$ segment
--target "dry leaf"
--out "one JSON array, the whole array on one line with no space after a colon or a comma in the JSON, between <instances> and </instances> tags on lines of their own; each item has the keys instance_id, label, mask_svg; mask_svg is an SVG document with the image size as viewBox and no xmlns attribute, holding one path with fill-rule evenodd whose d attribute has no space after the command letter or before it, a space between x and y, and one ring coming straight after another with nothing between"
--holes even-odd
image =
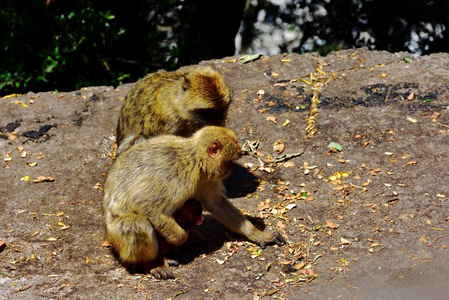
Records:
<instances>
[{"instance_id":1,"label":"dry leaf","mask_svg":"<svg viewBox=\"0 0 449 300\"><path fill-rule=\"evenodd\" d=\"M329 228L334 229L338 228L338 224L335 223L335 222L328 220L326 222L326 226Z\"/></svg>"},{"instance_id":2,"label":"dry leaf","mask_svg":"<svg viewBox=\"0 0 449 300\"><path fill-rule=\"evenodd\" d=\"M285 223L282 221L278 221L276 225L280 230L284 230L286 227Z\"/></svg>"},{"instance_id":3,"label":"dry leaf","mask_svg":"<svg viewBox=\"0 0 449 300\"><path fill-rule=\"evenodd\" d=\"M49 176L48 177L44 176L38 176L38 178L33 180L34 183L47 182L53 182L54 180L54 178Z\"/></svg>"},{"instance_id":4,"label":"dry leaf","mask_svg":"<svg viewBox=\"0 0 449 300\"><path fill-rule=\"evenodd\" d=\"M273 147L273 151L280 153L284 152L285 148L286 148L285 144L284 144L281 142L276 142Z\"/></svg>"},{"instance_id":5,"label":"dry leaf","mask_svg":"<svg viewBox=\"0 0 449 300\"><path fill-rule=\"evenodd\" d=\"M340 245L350 245L352 242L349 240L345 238L341 237L340 240Z\"/></svg>"},{"instance_id":6,"label":"dry leaf","mask_svg":"<svg viewBox=\"0 0 449 300\"><path fill-rule=\"evenodd\" d=\"M23 177L19 180L21 181L23 181L27 182L31 180L30 176L27 175Z\"/></svg>"},{"instance_id":7,"label":"dry leaf","mask_svg":"<svg viewBox=\"0 0 449 300\"><path fill-rule=\"evenodd\" d=\"M292 203L293 204L289 204L285 207L289 210L290 210L296 207L296 204Z\"/></svg>"},{"instance_id":8,"label":"dry leaf","mask_svg":"<svg viewBox=\"0 0 449 300\"><path fill-rule=\"evenodd\" d=\"M292 161L288 161L286 162L282 165L286 168L290 168L295 167L295 163Z\"/></svg>"},{"instance_id":9,"label":"dry leaf","mask_svg":"<svg viewBox=\"0 0 449 300\"><path fill-rule=\"evenodd\" d=\"M266 120L271 122L275 124L277 123L277 117L273 116L268 116L267 115Z\"/></svg>"},{"instance_id":10,"label":"dry leaf","mask_svg":"<svg viewBox=\"0 0 449 300\"><path fill-rule=\"evenodd\" d=\"M300 270L304 268L306 266L306 262L302 262L295 264L294 267L296 270Z\"/></svg>"},{"instance_id":11,"label":"dry leaf","mask_svg":"<svg viewBox=\"0 0 449 300\"><path fill-rule=\"evenodd\" d=\"M13 152L9 151L6 153L6 157L4 159L5 162L11 161L12 159L12 153Z\"/></svg>"}]
</instances>

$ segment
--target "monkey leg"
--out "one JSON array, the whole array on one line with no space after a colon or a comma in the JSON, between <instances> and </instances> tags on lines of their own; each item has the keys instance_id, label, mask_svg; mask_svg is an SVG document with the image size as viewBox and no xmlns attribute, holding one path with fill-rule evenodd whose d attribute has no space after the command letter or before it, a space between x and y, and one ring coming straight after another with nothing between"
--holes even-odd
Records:
<instances>
[{"instance_id":1,"label":"monkey leg","mask_svg":"<svg viewBox=\"0 0 449 300\"><path fill-rule=\"evenodd\" d=\"M131 214L122 216L114 218L111 222L106 221L107 239L118 253L122 261L129 264L137 264L149 262L155 259L158 255L159 249L158 242L155 231L149 221L142 215Z\"/></svg>"},{"instance_id":2,"label":"monkey leg","mask_svg":"<svg viewBox=\"0 0 449 300\"><path fill-rule=\"evenodd\" d=\"M164 215L160 215L153 220L154 226L160 235L170 244L175 246L179 246L185 243L188 237L188 232L183 229L176 221L172 215L168 216Z\"/></svg>"},{"instance_id":3,"label":"monkey leg","mask_svg":"<svg viewBox=\"0 0 449 300\"><path fill-rule=\"evenodd\" d=\"M266 244L273 244L282 245L285 243L285 239L277 232L273 233L259 230L233 205L221 191L223 191L222 182L214 182L205 187L200 196L201 201L205 209L209 211L216 219L228 228L237 233L243 235L253 242L257 244L262 248L265 248Z\"/></svg>"}]
</instances>

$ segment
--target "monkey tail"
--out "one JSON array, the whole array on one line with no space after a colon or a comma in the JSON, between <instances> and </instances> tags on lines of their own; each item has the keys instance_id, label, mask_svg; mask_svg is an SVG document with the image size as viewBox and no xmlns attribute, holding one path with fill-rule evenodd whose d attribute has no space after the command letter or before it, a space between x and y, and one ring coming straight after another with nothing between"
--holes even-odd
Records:
<instances>
[{"instance_id":1,"label":"monkey tail","mask_svg":"<svg viewBox=\"0 0 449 300\"><path fill-rule=\"evenodd\" d=\"M158 257L159 247L155 231L148 219L141 215L133 214L129 214L111 218L106 222L107 236L108 240L119 255L121 260L125 263L132 264L138 264L150 262Z\"/></svg>"}]
</instances>

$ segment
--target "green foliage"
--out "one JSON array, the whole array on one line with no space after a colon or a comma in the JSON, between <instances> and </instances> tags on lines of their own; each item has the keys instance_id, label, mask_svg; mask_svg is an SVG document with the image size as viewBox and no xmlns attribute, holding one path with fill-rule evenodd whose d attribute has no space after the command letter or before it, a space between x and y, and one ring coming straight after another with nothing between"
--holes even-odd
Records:
<instances>
[{"instance_id":1,"label":"green foliage","mask_svg":"<svg viewBox=\"0 0 449 300\"><path fill-rule=\"evenodd\" d=\"M144 16L134 15L136 19L131 22L128 12L112 5L95 6L83 1L54 1L46 4L45 0L11 0L0 3L0 37L2 38L0 62L2 69L0 73L0 94L23 92L30 90L42 91L47 90L71 90L90 85L117 85L138 80L138 78L151 71L161 68L176 68L176 48L172 47L165 49L163 43L166 39L166 34L153 29L146 31ZM127 25L142 29L140 36L141 41L130 45L135 37L127 34ZM144 52L150 48L147 57L143 54L126 57L129 53ZM120 19L108 6L123 14ZM134 52L133 46L142 48ZM169 53L167 60L164 53Z\"/></svg>"}]
</instances>

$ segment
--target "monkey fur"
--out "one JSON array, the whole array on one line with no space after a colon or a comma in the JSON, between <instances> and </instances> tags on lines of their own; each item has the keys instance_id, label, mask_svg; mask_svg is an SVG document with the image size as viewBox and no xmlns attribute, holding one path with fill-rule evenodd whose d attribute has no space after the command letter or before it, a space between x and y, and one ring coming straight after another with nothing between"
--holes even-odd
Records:
<instances>
[{"instance_id":1,"label":"monkey fur","mask_svg":"<svg viewBox=\"0 0 449 300\"><path fill-rule=\"evenodd\" d=\"M229 105L231 101L230 92L223 76L212 68L204 66L197 66L184 68L171 72L159 72L150 74L141 80L128 92L121 109L119 116L116 134L117 148L117 156L136 143L150 137L165 134L169 134L186 137L190 136L199 129L207 125L224 126Z\"/></svg>"},{"instance_id":2,"label":"monkey fur","mask_svg":"<svg viewBox=\"0 0 449 300\"><path fill-rule=\"evenodd\" d=\"M188 234L175 220L174 214L191 198L197 199L205 209L211 213L213 217L233 231L242 235L262 247L273 242L281 246L286 241L276 232L272 233L259 230L250 222L241 213L227 198L222 180L230 175L233 161L241 157L241 149L237 142L237 137L233 131L224 127L206 126L199 130L190 138L168 135L162 135L140 142L121 154L111 167L105 183L104 206L107 238L123 263L143 265L160 260L160 255L157 235L161 236L168 244L176 246L181 245L187 240ZM164 265L149 271L157 278L174 278L165 260Z\"/></svg>"}]
</instances>

